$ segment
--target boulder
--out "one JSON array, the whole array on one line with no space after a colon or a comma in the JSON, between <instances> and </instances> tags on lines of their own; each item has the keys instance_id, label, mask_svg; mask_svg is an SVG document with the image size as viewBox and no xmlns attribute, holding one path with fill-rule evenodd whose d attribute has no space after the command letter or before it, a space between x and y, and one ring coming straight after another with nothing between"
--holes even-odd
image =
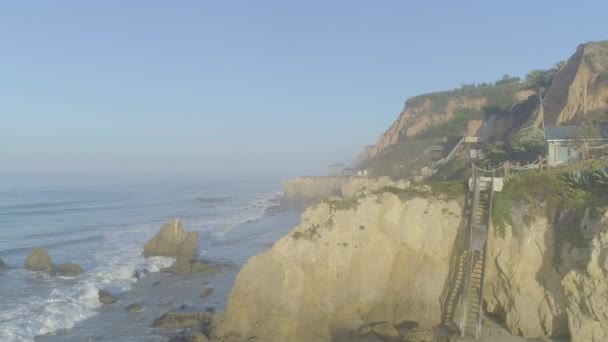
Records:
<instances>
[{"instance_id":1,"label":"boulder","mask_svg":"<svg viewBox=\"0 0 608 342\"><path fill-rule=\"evenodd\" d=\"M212 287L208 287L203 291L199 297L203 299L208 297L212 294L213 290L213 288Z\"/></svg>"},{"instance_id":2,"label":"boulder","mask_svg":"<svg viewBox=\"0 0 608 342\"><path fill-rule=\"evenodd\" d=\"M399 338L399 332L393 325L386 322L381 322L373 325L372 329L373 333L384 341L397 341Z\"/></svg>"},{"instance_id":3,"label":"boulder","mask_svg":"<svg viewBox=\"0 0 608 342\"><path fill-rule=\"evenodd\" d=\"M175 336L170 339L169 342L208 342L209 340L206 335L200 332L196 331L191 334L191 335L187 336L185 335Z\"/></svg>"},{"instance_id":4,"label":"boulder","mask_svg":"<svg viewBox=\"0 0 608 342\"><path fill-rule=\"evenodd\" d=\"M5 263L4 263L2 259L0 259L0 270L6 269L7 267Z\"/></svg>"},{"instance_id":5,"label":"boulder","mask_svg":"<svg viewBox=\"0 0 608 342\"><path fill-rule=\"evenodd\" d=\"M63 276L76 276L84 272L80 266L78 264L74 263L64 263L56 266L56 271L58 275Z\"/></svg>"},{"instance_id":6,"label":"boulder","mask_svg":"<svg viewBox=\"0 0 608 342\"><path fill-rule=\"evenodd\" d=\"M103 304L112 304L116 302L117 300L114 296L109 293L109 291L102 289L103 290L99 290L98 293L99 301Z\"/></svg>"},{"instance_id":7,"label":"boulder","mask_svg":"<svg viewBox=\"0 0 608 342\"><path fill-rule=\"evenodd\" d=\"M170 267L163 269L163 271L175 274L191 274L211 272L212 271L218 269L218 267L209 263L209 262L205 260L193 259L187 260L189 259L178 258Z\"/></svg>"},{"instance_id":8,"label":"boulder","mask_svg":"<svg viewBox=\"0 0 608 342\"><path fill-rule=\"evenodd\" d=\"M162 256L180 258L186 260L194 259L198 253L198 232L186 232L180 220L173 220L163 225L158 234L148 241L144 246L144 257L158 256Z\"/></svg>"},{"instance_id":9,"label":"boulder","mask_svg":"<svg viewBox=\"0 0 608 342\"><path fill-rule=\"evenodd\" d=\"M170 330L177 330L189 328L195 329L196 328L206 327L210 325L213 317L211 313L205 312L192 312L188 313L182 312L175 312L171 311L164 314L153 322L152 327L158 327Z\"/></svg>"},{"instance_id":10,"label":"boulder","mask_svg":"<svg viewBox=\"0 0 608 342\"><path fill-rule=\"evenodd\" d=\"M44 248L40 247L35 247L30 253L25 262L24 268L31 271L39 271L53 274L55 268L53 264L50 256Z\"/></svg>"},{"instance_id":11,"label":"boulder","mask_svg":"<svg viewBox=\"0 0 608 342\"><path fill-rule=\"evenodd\" d=\"M138 304L136 302L125 307L125 310L129 313L131 314L138 313L142 310L142 307Z\"/></svg>"}]
</instances>

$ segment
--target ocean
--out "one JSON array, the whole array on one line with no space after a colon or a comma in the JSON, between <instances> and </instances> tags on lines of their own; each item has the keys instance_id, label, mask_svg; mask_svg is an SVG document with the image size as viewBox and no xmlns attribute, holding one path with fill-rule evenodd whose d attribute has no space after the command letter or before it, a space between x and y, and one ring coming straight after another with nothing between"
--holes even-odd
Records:
<instances>
[{"instance_id":1,"label":"ocean","mask_svg":"<svg viewBox=\"0 0 608 342\"><path fill-rule=\"evenodd\" d=\"M104 182L63 178L42 179L13 177L0 180L0 257L11 268L0 272L0 341L73 341L104 340L119 341L153 340L163 334L149 327L152 320L169 309L184 308L219 311L223 309L238 269L249 257L266 249L298 223L299 211L278 210L282 192L281 180L250 181L189 181L113 180ZM186 230L200 232L200 257L234 264L235 268L218 275L177 276L158 272L172 263L170 258L157 257L148 259L142 257L143 244L155 234L164 223L175 218L181 219ZM53 277L24 270L23 265L30 250L37 245L47 249L54 263L77 262L86 272L78 277ZM119 301L111 307L102 307L97 298L98 289L107 289L118 297ZM125 312L124 306L137 302L144 308L141 314L133 315ZM214 289L211 295L199 299L199 293L208 288ZM136 270L142 275L139 280L133 276Z\"/></svg>"}]
</instances>

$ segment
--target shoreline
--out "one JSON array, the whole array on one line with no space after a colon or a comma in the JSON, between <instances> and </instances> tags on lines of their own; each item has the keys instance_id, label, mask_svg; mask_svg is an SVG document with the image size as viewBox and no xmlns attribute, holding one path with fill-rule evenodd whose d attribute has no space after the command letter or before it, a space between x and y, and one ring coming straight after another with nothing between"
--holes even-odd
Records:
<instances>
[{"instance_id":1,"label":"shoreline","mask_svg":"<svg viewBox=\"0 0 608 342\"><path fill-rule=\"evenodd\" d=\"M214 237L210 234L201 235L202 247L201 257L214 262L226 262L234 265L215 274L176 275L164 272L156 272L143 275L129 290L115 295L119 299L115 304L97 307L95 315L75 323L71 329L62 329L49 334L36 336L34 341L51 342L96 339L118 341L144 340L149 341L161 341L168 337L175 336L177 333L150 327L154 320L169 311L196 312L211 312L216 313L224 310L238 272L249 258L271 247L273 243L282 237L299 222L301 211L282 207L271 207L259 218L249 220L234 227L223 236ZM139 304L143 309L137 313L129 313L125 308L132 304Z\"/></svg>"}]
</instances>

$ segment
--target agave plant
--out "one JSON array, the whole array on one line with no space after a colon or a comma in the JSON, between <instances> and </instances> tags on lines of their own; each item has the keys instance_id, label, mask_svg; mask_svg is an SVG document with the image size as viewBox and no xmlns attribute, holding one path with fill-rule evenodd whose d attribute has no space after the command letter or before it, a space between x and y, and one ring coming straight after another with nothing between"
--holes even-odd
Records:
<instances>
[{"instance_id":1,"label":"agave plant","mask_svg":"<svg viewBox=\"0 0 608 342\"><path fill-rule=\"evenodd\" d=\"M596 184L602 186L608 186L608 168L604 168L598 170L593 173L593 179Z\"/></svg>"},{"instance_id":2,"label":"agave plant","mask_svg":"<svg viewBox=\"0 0 608 342\"><path fill-rule=\"evenodd\" d=\"M576 188L587 189L592 187L594 182L594 178L588 173L579 169L575 170L571 170L563 176L564 181L570 186Z\"/></svg>"}]
</instances>

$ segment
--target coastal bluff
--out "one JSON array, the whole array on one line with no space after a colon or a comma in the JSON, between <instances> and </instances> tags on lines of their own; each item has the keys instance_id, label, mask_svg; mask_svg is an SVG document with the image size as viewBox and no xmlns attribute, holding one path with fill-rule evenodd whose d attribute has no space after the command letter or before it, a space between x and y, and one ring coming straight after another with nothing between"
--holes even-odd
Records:
<instances>
[{"instance_id":1,"label":"coastal bluff","mask_svg":"<svg viewBox=\"0 0 608 342\"><path fill-rule=\"evenodd\" d=\"M401 188L390 186L358 192L353 197L328 198L306 209L299 224L270 249L251 258L239 272L225 311L214 318L212 336L214 341L329 341L368 334L391 340L406 340L415 330L402 331L405 326L428 332L433 329L457 326L461 308L456 301L454 312L447 312L449 294L455 279L454 266L467 242L464 188L459 195L433 184L417 184ZM497 324L503 326L514 339L569 338L573 341L605 341L608 336L608 256L608 215L584 215L582 221L575 212L562 212L557 218L547 213L546 204L540 200L534 203L516 202L511 209L513 220L503 231L492 226L488 240L488 264L483 300L489 332ZM482 341L493 341L492 336L482 336ZM573 234L580 234L581 241L571 239Z\"/></svg>"},{"instance_id":2,"label":"coastal bluff","mask_svg":"<svg viewBox=\"0 0 608 342\"><path fill-rule=\"evenodd\" d=\"M386 177L373 178L361 177L310 177L303 177L293 178L284 182L284 194L286 203L292 207L305 207L311 205L324 198L333 196L349 198L361 191L368 190L375 190L387 186L392 186L400 188L405 188L410 185L408 181L393 182L390 178Z\"/></svg>"},{"instance_id":3,"label":"coastal bluff","mask_svg":"<svg viewBox=\"0 0 608 342\"><path fill-rule=\"evenodd\" d=\"M329 341L371 323L386 322L387 327L404 322L417 322L420 326L429 328L441 323L441 295L450 270L450 258L462 216L462 198L442 199L431 195L427 198L413 197L410 191L393 188L394 192L363 192L347 209L341 200L323 202L307 209L302 215L301 224L280 240L269 250L251 258L239 273L225 312L217 317L214 332L216 339L223 341L243 341L254 337L262 341Z\"/></svg>"}]
</instances>

